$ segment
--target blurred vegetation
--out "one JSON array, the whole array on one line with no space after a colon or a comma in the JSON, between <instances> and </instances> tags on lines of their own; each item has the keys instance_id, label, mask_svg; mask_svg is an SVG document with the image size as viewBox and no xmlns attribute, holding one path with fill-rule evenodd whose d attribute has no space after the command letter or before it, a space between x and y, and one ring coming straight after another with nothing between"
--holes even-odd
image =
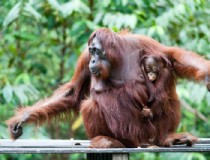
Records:
<instances>
[{"instance_id":1,"label":"blurred vegetation","mask_svg":"<svg viewBox=\"0 0 210 160\"><path fill-rule=\"evenodd\" d=\"M210 0L107 0L31 0L0 0L0 112L0 138L9 138L7 128L5 122L14 112L15 108L21 105L27 106L44 97L49 96L58 85L70 80L75 67L75 64L79 55L86 45L90 33L95 29L101 27L109 27L116 31L125 28L129 28L132 32L147 35L156 39L166 45L179 46L186 49L192 50L207 58L210 58L210 9ZM182 119L178 131L188 131L199 137L210 137L210 124L208 120L210 117L210 95L207 91L203 83L200 84L184 80L180 80L177 86L177 90L182 101ZM67 139L71 138L80 139L86 139L84 128L82 124L81 118L74 117L64 122L56 122L37 128L30 126L25 128L23 138L54 138ZM131 159L158 160L170 159L171 160L206 160L210 158L209 154L191 153L141 153L137 154L131 154ZM38 155L28 154L26 155L0 155L0 159L22 159L72 159L70 160L84 159L84 155Z\"/></svg>"}]
</instances>

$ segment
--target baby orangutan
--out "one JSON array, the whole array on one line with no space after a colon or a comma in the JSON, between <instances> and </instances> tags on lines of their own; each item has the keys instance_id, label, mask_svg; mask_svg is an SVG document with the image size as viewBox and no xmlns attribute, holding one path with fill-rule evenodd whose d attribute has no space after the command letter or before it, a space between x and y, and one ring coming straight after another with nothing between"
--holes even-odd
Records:
<instances>
[{"instance_id":1,"label":"baby orangutan","mask_svg":"<svg viewBox=\"0 0 210 160\"><path fill-rule=\"evenodd\" d=\"M158 98L157 95L166 94L165 92L166 92L168 85L168 79L169 81L172 76L173 78L172 71L173 69L171 61L172 61L169 57L163 56L160 55L162 54L145 54L141 59L140 61L142 72L144 76L146 85L149 90L149 93L150 97L148 101L148 103L151 103L153 100Z\"/></svg>"},{"instance_id":2,"label":"baby orangutan","mask_svg":"<svg viewBox=\"0 0 210 160\"><path fill-rule=\"evenodd\" d=\"M171 76L170 74L172 69L170 59L157 54L155 55L149 54L144 54L140 59L141 69L142 67L142 72L144 76L146 85L148 87L149 91L149 98L147 102L148 104L148 106L152 106L155 99L162 100L162 97L164 97L166 93L166 91L165 87L167 87L167 83L165 83ZM145 105L144 106L142 110L142 115L144 118L149 117L147 118L152 119L153 115L152 110Z\"/></svg>"},{"instance_id":3,"label":"baby orangutan","mask_svg":"<svg viewBox=\"0 0 210 160\"><path fill-rule=\"evenodd\" d=\"M144 74L147 86L149 87L150 93L149 92L150 96L150 97L148 101L149 102L154 98L152 94L151 93L151 89L150 89L152 84L149 82L155 82L156 78L157 79L159 72L160 69L163 65L163 63L162 63L156 58L152 56L143 56L141 60L143 74ZM145 105L143 105L143 108L141 113L143 118L147 118L151 119L153 116L152 112L151 112L150 108L149 108Z\"/></svg>"},{"instance_id":4,"label":"baby orangutan","mask_svg":"<svg viewBox=\"0 0 210 160\"><path fill-rule=\"evenodd\" d=\"M159 71L160 73L161 68L163 68L163 63L156 57L150 56L145 58L144 57L143 64L143 69L146 74L146 75L151 82L155 82L158 77Z\"/></svg>"}]
</instances>

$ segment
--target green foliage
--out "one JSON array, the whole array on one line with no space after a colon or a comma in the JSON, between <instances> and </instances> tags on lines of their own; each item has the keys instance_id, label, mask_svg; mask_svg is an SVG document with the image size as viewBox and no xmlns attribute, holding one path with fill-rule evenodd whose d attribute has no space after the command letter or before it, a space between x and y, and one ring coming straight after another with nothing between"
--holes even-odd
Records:
<instances>
[{"instance_id":1,"label":"green foliage","mask_svg":"<svg viewBox=\"0 0 210 160\"><path fill-rule=\"evenodd\" d=\"M25 3L24 1L21 1L14 5L14 6L10 11L7 16L4 20L3 25L3 27L7 27L20 16L23 15L34 18L37 20L40 20L41 16L36 10L33 6L34 1L29 1Z\"/></svg>"},{"instance_id":2,"label":"green foliage","mask_svg":"<svg viewBox=\"0 0 210 160\"><path fill-rule=\"evenodd\" d=\"M160 155L160 159L163 160L168 160L166 159L174 160L178 160L176 159L183 160L206 160L206 157L205 159L204 155L197 153L164 153Z\"/></svg>"},{"instance_id":3,"label":"green foliage","mask_svg":"<svg viewBox=\"0 0 210 160\"><path fill-rule=\"evenodd\" d=\"M185 1L181 0L113 0L100 1L98 0L49 0L45 1L39 0L2 0L0 3L0 92L0 117L2 120L0 123L0 137L5 139L9 137L4 121L13 115L15 108L22 105L26 106L33 103L42 97L49 96L58 85L69 80L73 74L77 58L84 48L91 32L95 29L101 27L108 27L118 31L123 28L131 29L135 33L145 34L154 38L167 45L176 45L196 52L210 59L210 30L210 16L209 11L210 5L210 1L200 0L189 0ZM195 114L183 107L182 112L182 120L178 130L181 131L188 131L200 137L209 137L210 126L209 122L204 122L196 113L201 112L205 118L209 119L210 111L208 108L210 105L210 95L203 84L196 83L182 80L177 87L180 98L189 106L195 109ZM86 139L84 132L84 128L81 122L81 117L78 118L72 117L72 119L61 123L54 122L54 125L47 125L38 129L30 126L25 128L23 138L68 138L75 137L78 139ZM148 159L152 160L175 159L200 160L208 159L209 155L196 153L179 154L169 153L163 153L157 154L144 153L140 154L132 154L132 159ZM0 159L43 159L43 157L49 159L66 159L66 157L53 157L53 155L35 155L30 154L22 156L12 155L0 155ZM84 159L84 155L75 155L70 156L71 159Z\"/></svg>"}]
</instances>

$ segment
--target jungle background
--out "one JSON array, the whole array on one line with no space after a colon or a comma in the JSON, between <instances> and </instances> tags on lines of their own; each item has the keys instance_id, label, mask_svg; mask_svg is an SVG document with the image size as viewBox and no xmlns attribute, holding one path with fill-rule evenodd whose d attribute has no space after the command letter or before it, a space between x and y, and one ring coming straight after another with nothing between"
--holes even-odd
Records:
<instances>
[{"instance_id":1,"label":"jungle background","mask_svg":"<svg viewBox=\"0 0 210 160\"><path fill-rule=\"evenodd\" d=\"M126 28L130 29L133 33L144 34L150 36L166 45L179 46L186 49L194 51L206 58L210 59L210 0L100 0L0 0L0 120L0 139L9 138L9 134L5 122L8 118L14 114L14 109L21 105L27 106L35 102L39 99L51 95L53 91L60 85L70 80L75 68L76 62L78 57L87 44L88 38L92 31L100 27L107 27L117 31ZM210 96L203 82L197 83L185 80L178 80L177 91L180 97L182 104L182 119L178 131L183 132L188 131L199 137L210 137ZM78 139L87 139L84 129L81 117L72 117L72 118L61 122L57 121L40 127L28 126L24 128L23 139L29 138ZM170 159L171 160L206 160L210 159L210 154L192 153L136 153L131 155L131 159L158 160ZM21 155L10 154L6 155L0 155L1 160L58 159L81 160L85 159L85 155L80 154L64 155L56 155L46 154L42 155L30 154Z\"/></svg>"}]
</instances>

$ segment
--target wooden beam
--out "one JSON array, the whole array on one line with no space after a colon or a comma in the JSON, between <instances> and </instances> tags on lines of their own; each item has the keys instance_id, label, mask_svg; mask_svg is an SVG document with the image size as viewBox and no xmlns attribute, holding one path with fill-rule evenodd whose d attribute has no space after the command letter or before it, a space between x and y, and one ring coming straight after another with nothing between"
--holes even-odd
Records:
<instances>
[{"instance_id":1,"label":"wooden beam","mask_svg":"<svg viewBox=\"0 0 210 160\"><path fill-rule=\"evenodd\" d=\"M0 152L1 154L6 153L32 153L37 154L54 153L58 154L65 153L106 153L119 154L125 153L125 154L129 153L152 152L210 152L210 139L199 139L199 142L192 146L193 147L188 147L184 145L176 145L172 147L168 148L164 147L152 148L109 148L105 149L91 148L87 147L90 145L90 141L84 140L44 140L36 139L38 140L25 139L13 141L11 140L1 139L0 142Z\"/></svg>"}]
</instances>

